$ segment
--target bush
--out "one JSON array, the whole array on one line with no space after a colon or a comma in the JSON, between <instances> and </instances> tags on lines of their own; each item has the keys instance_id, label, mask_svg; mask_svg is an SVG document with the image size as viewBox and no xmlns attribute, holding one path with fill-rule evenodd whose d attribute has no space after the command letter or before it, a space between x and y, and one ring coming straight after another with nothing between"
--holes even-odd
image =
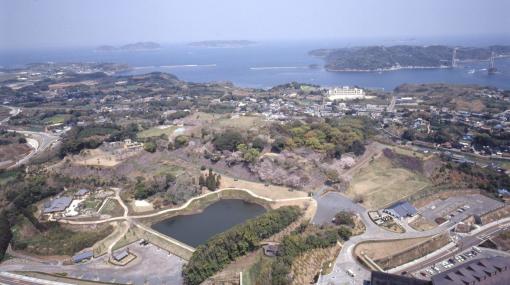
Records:
<instances>
[{"instance_id":1,"label":"bush","mask_svg":"<svg viewBox=\"0 0 510 285\"><path fill-rule=\"evenodd\" d=\"M353 214L349 212L345 211L341 211L335 215L334 222L337 225L344 225L352 227L354 227L355 224L354 223Z\"/></svg>"},{"instance_id":2,"label":"bush","mask_svg":"<svg viewBox=\"0 0 510 285\"><path fill-rule=\"evenodd\" d=\"M178 135L174 140L174 148L176 149L187 146L189 142L189 137L185 135Z\"/></svg>"},{"instance_id":3,"label":"bush","mask_svg":"<svg viewBox=\"0 0 510 285\"><path fill-rule=\"evenodd\" d=\"M228 150L231 151L235 151L238 145L242 143L243 143L243 138L241 134L239 132L231 130L228 130L214 137L213 143L216 149L220 151Z\"/></svg>"},{"instance_id":4,"label":"bush","mask_svg":"<svg viewBox=\"0 0 510 285\"><path fill-rule=\"evenodd\" d=\"M156 151L157 146L155 142L150 141L145 143L144 144L144 150L148 152L153 153Z\"/></svg>"}]
</instances>

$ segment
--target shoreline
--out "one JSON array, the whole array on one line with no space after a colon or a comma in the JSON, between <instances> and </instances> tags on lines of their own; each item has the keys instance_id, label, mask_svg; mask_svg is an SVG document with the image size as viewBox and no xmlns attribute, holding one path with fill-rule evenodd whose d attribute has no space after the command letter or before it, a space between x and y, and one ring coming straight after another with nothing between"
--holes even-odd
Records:
<instances>
[{"instance_id":1,"label":"shoreline","mask_svg":"<svg viewBox=\"0 0 510 285\"><path fill-rule=\"evenodd\" d=\"M325 70L329 72L352 72L361 73L382 72L387 72L403 70L414 70L435 69L453 69L452 67L448 66L404 66L402 67L396 67L377 69L351 69L347 68L341 69L336 69L332 68L324 67Z\"/></svg>"}]
</instances>

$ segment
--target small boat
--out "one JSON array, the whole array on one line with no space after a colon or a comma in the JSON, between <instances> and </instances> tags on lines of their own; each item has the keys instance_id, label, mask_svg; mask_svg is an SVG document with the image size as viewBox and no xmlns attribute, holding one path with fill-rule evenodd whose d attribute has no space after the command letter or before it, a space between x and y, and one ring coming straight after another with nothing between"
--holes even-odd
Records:
<instances>
[{"instance_id":1,"label":"small boat","mask_svg":"<svg viewBox=\"0 0 510 285\"><path fill-rule=\"evenodd\" d=\"M468 71L468 74L474 74L475 73L475 69L472 69Z\"/></svg>"}]
</instances>

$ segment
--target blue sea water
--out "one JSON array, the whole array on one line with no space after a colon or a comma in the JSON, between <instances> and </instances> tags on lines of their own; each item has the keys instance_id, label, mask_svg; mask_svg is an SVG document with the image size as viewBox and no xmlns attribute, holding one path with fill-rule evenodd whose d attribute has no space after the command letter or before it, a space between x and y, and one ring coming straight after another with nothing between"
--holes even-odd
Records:
<instances>
[{"instance_id":1,"label":"blue sea water","mask_svg":"<svg viewBox=\"0 0 510 285\"><path fill-rule=\"evenodd\" d=\"M126 52L95 52L93 47L85 48L51 49L0 51L0 65L4 67L18 67L28 63L39 62L106 62L125 63L131 65L134 69L121 75L146 73L155 71L168 72L176 75L183 80L195 82L230 81L237 85L247 87L266 88L293 81L316 84L324 86L355 85L367 88L382 88L388 91L403 83L440 83L475 84L510 89L510 59L497 59L496 64L499 73L489 76L486 71L488 62L469 63L454 69L403 70L383 72L327 72L322 67L323 63L322 59L310 56L308 52L313 49L375 44L460 44L468 46L498 44L503 43L486 40L473 42L466 40L453 43L446 41L434 41L422 42L411 39L406 41L389 41L381 40L348 42L344 41L264 42L242 48L217 48L191 47L185 44L164 45L161 49L152 51ZM309 68L311 64L319 65L319 68Z\"/></svg>"}]
</instances>

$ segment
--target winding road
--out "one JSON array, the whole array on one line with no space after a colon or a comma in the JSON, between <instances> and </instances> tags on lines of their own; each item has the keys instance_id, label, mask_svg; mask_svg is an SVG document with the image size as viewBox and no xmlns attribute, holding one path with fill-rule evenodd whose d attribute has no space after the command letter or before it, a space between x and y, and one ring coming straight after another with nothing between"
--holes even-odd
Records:
<instances>
[{"instance_id":1,"label":"winding road","mask_svg":"<svg viewBox=\"0 0 510 285\"><path fill-rule=\"evenodd\" d=\"M28 154L23 158L19 160L13 165L8 168L14 168L24 164L28 162L32 158L37 155L49 149L53 146L59 141L60 137L51 133L30 131L13 129L9 129L6 131L20 133L24 135L34 139L38 142L36 146L31 145L34 149ZM4 107L11 109L10 116L0 121L0 125L7 123L11 117L18 115L22 110L21 108L2 105Z\"/></svg>"}]
</instances>

